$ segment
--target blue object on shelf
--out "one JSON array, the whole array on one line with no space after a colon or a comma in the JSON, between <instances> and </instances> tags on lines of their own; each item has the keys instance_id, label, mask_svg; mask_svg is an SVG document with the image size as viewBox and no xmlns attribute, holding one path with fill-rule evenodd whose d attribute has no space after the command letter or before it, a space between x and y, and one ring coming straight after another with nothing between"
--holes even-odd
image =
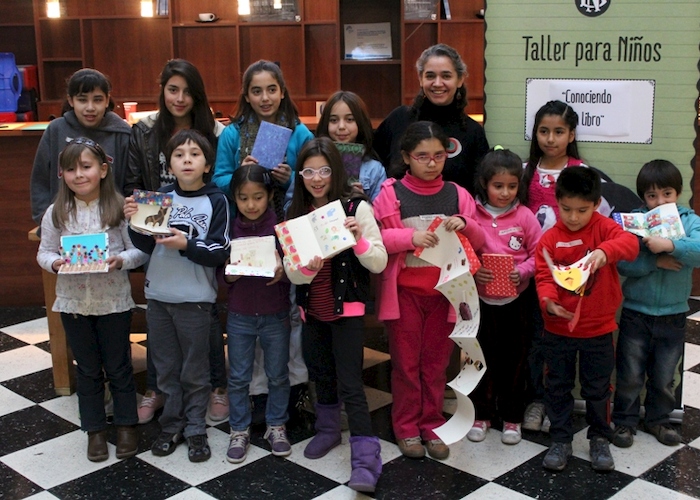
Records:
<instances>
[{"instance_id":1,"label":"blue object on shelf","mask_svg":"<svg viewBox=\"0 0 700 500\"><path fill-rule=\"evenodd\" d=\"M15 62L15 57L13 53L4 52L0 52L0 112L16 112L18 103L22 88L22 83L19 71Z\"/></svg>"}]
</instances>

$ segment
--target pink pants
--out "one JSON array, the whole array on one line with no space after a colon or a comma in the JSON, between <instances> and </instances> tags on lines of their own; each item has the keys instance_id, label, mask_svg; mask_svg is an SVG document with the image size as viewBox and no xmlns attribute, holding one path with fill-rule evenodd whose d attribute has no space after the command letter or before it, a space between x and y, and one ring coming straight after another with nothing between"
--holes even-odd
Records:
<instances>
[{"instance_id":1,"label":"pink pants","mask_svg":"<svg viewBox=\"0 0 700 500\"><path fill-rule=\"evenodd\" d=\"M446 370L450 356L455 344L449 337L455 324L447 322L448 312L452 306L443 295L419 295L400 287L399 292L399 304L401 315L399 319L386 322L389 333L389 343L392 365L392 393L393 397L392 420L396 439L402 439L418 436L425 440L436 439L433 429L445 423L442 411L446 378Z\"/></svg>"}]
</instances>

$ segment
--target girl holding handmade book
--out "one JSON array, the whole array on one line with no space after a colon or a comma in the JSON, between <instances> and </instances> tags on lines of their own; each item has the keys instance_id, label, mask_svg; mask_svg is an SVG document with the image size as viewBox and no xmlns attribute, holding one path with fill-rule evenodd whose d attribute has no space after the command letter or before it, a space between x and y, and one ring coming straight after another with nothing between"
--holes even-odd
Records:
<instances>
[{"instance_id":1,"label":"girl holding handmade book","mask_svg":"<svg viewBox=\"0 0 700 500\"><path fill-rule=\"evenodd\" d=\"M364 150L357 178L349 180L353 186L368 196L370 200L374 200L380 192L381 185L386 179L386 172L373 148L373 135L371 121L365 103L357 94L347 91L337 91L325 103L323 112L318 124L316 132L317 137L329 137L337 143L352 144L359 144Z\"/></svg>"},{"instance_id":2,"label":"girl holding handmade book","mask_svg":"<svg viewBox=\"0 0 700 500\"><path fill-rule=\"evenodd\" d=\"M309 141L301 151L297 161L298 169L294 184L294 194L287 215L291 219L305 215L334 201L341 200L347 215L344 226L352 232L357 242L354 246L327 260L317 255L297 268L287 255L284 260L285 269L291 281L297 285L297 303L305 312L302 340L303 352L311 380L315 382L318 402L315 406L316 414L316 434L304 451L306 458L316 459L324 456L341 442L341 401L345 404L350 431L351 461L352 471L348 486L358 491L373 492L382 469L379 439L374 437L362 379L363 347L365 303L369 297L370 273L380 273L386 265L387 255L372 209L365 196L352 191L338 150L329 138L321 137Z\"/></svg>"},{"instance_id":3,"label":"girl holding handmade book","mask_svg":"<svg viewBox=\"0 0 700 500\"><path fill-rule=\"evenodd\" d=\"M107 423L104 405L105 373L114 399L114 423L117 428L116 458L125 458L135 455L138 449L136 394L131 359L130 329L131 311L134 305L127 271L143 264L148 256L134 247L129 237L122 209L123 199L116 189L110 163L104 150L92 140L81 137L70 141L59 157L59 186L55 202L47 208L42 224L42 236L36 261L47 271L57 273L64 262L61 252L61 236L107 232L109 244L108 272L92 274L60 274L57 279L56 300L52 307L53 311L60 312L67 339L77 363L77 392L82 430L88 433L87 459L94 462L108 460Z\"/></svg>"},{"instance_id":4,"label":"girl holding handmade book","mask_svg":"<svg viewBox=\"0 0 700 500\"><path fill-rule=\"evenodd\" d=\"M475 274L480 300L481 320L478 335L488 369L470 397L475 404L476 420L467 435L468 439L477 442L482 441L496 416L504 422L501 440L504 444L517 444L522 439L521 427L525 405L525 391L527 379L526 364L532 325L532 315L527 297L523 295L534 274L535 249L541 235L540 226L534 214L523 204L525 185L521 182L522 166L521 159L514 153L497 145L483 159L477 171L477 180L475 185L477 209L475 218L483 229L486 237L485 243L477 252L484 264Z\"/></svg>"}]
</instances>

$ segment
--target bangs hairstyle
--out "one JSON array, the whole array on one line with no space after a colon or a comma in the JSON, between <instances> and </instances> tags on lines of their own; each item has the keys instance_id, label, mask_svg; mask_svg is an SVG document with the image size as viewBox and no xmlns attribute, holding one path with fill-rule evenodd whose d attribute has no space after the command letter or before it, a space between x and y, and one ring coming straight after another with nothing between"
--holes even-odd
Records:
<instances>
[{"instance_id":1,"label":"bangs hairstyle","mask_svg":"<svg viewBox=\"0 0 700 500\"><path fill-rule=\"evenodd\" d=\"M546 103L540 107L535 116L531 137L530 153L523 178L523 183L528 187L533 177L538 164L544 153L540 147L537 138L537 131L542 121L545 116L557 116L561 118L571 131L575 131L579 122L578 114L574 111L572 107L561 101L555 100ZM580 159L576 138L574 134L574 140L567 145L567 156L577 159Z\"/></svg>"},{"instance_id":2,"label":"bangs hairstyle","mask_svg":"<svg viewBox=\"0 0 700 500\"><path fill-rule=\"evenodd\" d=\"M102 91L108 99L107 111L113 111L115 104L111 96L111 92L112 88L111 83L107 76L97 70L90 68L84 68L77 71L67 80L66 89L66 95L72 98L84 93L89 93L96 89ZM62 115L73 109L66 99L63 104L62 109Z\"/></svg>"},{"instance_id":3,"label":"bangs hairstyle","mask_svg":"<svg viewBox=\"0 0 700 500\"><path fill-rule=\"evenodd\" d=\"M400 141L400 151L410 155L422 141L434 138L438 140L443 147L447 149L449 145L449 138L440 125L427 121L418 121L409 125L406 130ZM403 178L410 167L403 160L403 155L398 155L390 170L390 176L399 179Z\"/></svg>"},{"instance_id":4,"label":"bangs hairstyle","mask_svg":"<svg viewBox=\"0 0 700 500\"><path fill-rule=\"evenodd\" d=\"M373 131L370 117L365 104L359 95L349 91L337 91L328 99L324 105L324 109L316 129L316 135L319 137L329 137L328 128L333 107L340 102L344 102L348 107L353 116L358 128L358 133L354 142L361 144L365 147L365 154L363 159L366 161L377 156L373 149Z\"/></svg>"},{"instance_id":5,"label":"bangs hairstyle","mask_svg":"<svg viewBox=\"0 0 700 500\"><path fill-rule=\"evenodd\" d=\"M281 68L273 62L265 60L259 60L248 67L244 73L242 81L242 86L235 115L230 117L232 122L247 121L252 117L256 116L252 107L246 98L250 89L253 77L259 73L265 71L271 74L279 86L281 91L284 95L280 103L277 114L277 123L283 122L285 126L294 130L298 119L298 110L291 97L285 82Z\"/></svg>"},{"instance_id":6,"label":"bangs hairstyle","mask_svg":"<svg viewBox=\"0 0 700 500\"><path fill-rule=\"evenodd\" d=\"M182 129L168 141L164 152L168 170L170 167L171 157L175 149L189 141L199 146L203 153L205 158L206 165L210 166L210 171L203 174L203 182L208 183L211 177L215 159L215 152L211 144L206 137L196 130L192 129Z\"/></svg>"},{"instance_id":7,"label":"bangs hairstyle","mask_svg":"<svg viewBox=\"0 0 700 500\"><path fill-rule=\"evenodd\" d=\"M495 175L504 174L512 175L518 179L518 189L516 197L522 204L525 196L525 185L522 181L522 177L523 171L521 158L511 150L499 148L500 149L492 149L484 156L479 165L476 172L474 189L476 194L484 203L488 202L487 186L490 181Z\"/></svg>"},{"instance_id":8,"label":"bangs hairstyle","mask_svg":"<svg viewBox=\"0 0 700 500\"><path fill-rule=\"evenodd\" d=\"M101 223L105 228L116 227L124 220L123 208L124 198L116 189L112 167L103 149L95 141L81 137L70 142L59 155L59 164L60 172L79 165L83 151L87 150L99 161L100 165L107 164L107 174L100 181L99 203ZM52 224L59 229L65 226L70 219L76 217L76 209L75 194L68 186L63 175L61 176L52 214Z\"/></svg>"},{"instance_id":9,"label":"bangs hairstyle","mask_svg":"<svg viewBox=\"0 0 700 500\"><path fill-rule=\"evenodd\" d=\"M601 177L594 169L580 166L572 166L562 170L556 183L555 194L557 201L564 197L579 198L591 202L596 203L600 200L602 192L601 183Z\"/></svg>"},{"instance_id":10,"label":"bangs hairstyle","mask_svg":"<svg viewBox=\"0 0 700 500\"><path fill-rule=\"evenodd\" d=\"M660 189L667 188L673 188L679 196L682 190L683 180L681 172L674 164L669 161L660 159L656 159L645 164L641 169L636 180L636 187L638 196L644 201L644 193L650 189L656 188Z\"/></svg>"},{"instance_id":11,"label":"bangs hairstyle","mask_svg":"<svg viewBox=\"0 0 700 500\"><path fill-rule=\"evenodd\" d=\"M159 105L159 111L153 128L158 139L159 152L164 150L175 129L175 119L165 104L165 94L168 81L174 76L180 76L185 80L189 93L193 100L193 106L191 112L191 128L198 131L207 138L212 147L216 147L217 140L215 132L215 120L209 105L204 83L200 73L196 67L188 61L183 59L173 59L166 63L159 77L160 92L158 101Z\"/></svg>"},{"instance_id":12,"label":"bangs hairstyle","mask_svg":"<svg viewBox=\"0 0 700 500\"><path fill-rule=\"evenodd\" d=\"M328 193L328 201L331 202L340 199L344 201L348 199L353 192L348 183L348 178L339 152L332 140L327 137L318 137L307 142L301 150L297 158L293 197L287 213L287 218L294 218L309 213L309 208L312 204L313 197L304 184L304 180L300 172L304 169L306 161L313 157L323 157L332 171L330 179L330 189Z\"/></svg>"},{"instance_id":13,"label":"bangs hairstyle","mask_svg":"<svg viewBox=\"0 0 700 500\"><path fill-rule=\"evenodd\" d=\"M239 190L248 182L257 183L263 185L268 194L274 194L273 184L269 170L257 164L253 163L242 166L235 170L232 176L230 187L230 192L232 193L234 200Z\"/></svg>"}]
</instances>

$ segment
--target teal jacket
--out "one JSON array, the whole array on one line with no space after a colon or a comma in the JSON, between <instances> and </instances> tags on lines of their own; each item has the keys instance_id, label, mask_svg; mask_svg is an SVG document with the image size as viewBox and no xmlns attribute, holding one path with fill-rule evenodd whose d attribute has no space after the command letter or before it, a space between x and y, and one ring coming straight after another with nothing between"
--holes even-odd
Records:
<instances>
[{"instance_id":1,"label":"teal jacket","mask_svg":"<svg viewBox=\"0 0 700 500\"><path fill-rule=\"evenodd\" d=\"M700 218L689 208L677 206L686 235L682 238L673 241L675 248L670 254L683 264L683 268L679 271L664 270L656 266L656 255L647 249L640 240L640 252L638 258L631 262L621 261L617 266L620 274L626 278L622 285L623 297L623 307L652 316L661 316L682 313L689 310L687 302L691 292L693 268L700 267ZM644 213L649 210L645 207L634 211Z\"/></svg>"}]
</instances>

